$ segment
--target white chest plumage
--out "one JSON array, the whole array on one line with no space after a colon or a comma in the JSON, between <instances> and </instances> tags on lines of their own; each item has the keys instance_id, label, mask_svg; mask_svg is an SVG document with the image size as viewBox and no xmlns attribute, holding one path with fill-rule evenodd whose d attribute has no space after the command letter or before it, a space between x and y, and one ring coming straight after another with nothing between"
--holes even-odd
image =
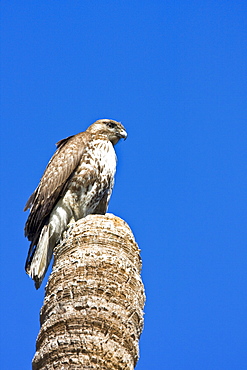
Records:
<instances>
[{"instance_id":1,"label":"white chest plumage","mask_svg":"<svg viewBox=\"0 0 247 370\"><path fill-rule=\"evenodd\" d=\"M68 184L67 189L63 197L58 202L50 216L49 224L56 239L59 239L62 233L66 228L71 219L77 220L89 214L93 213L103 198L106 198L106 204L108 204L114 183L114 177L116 169L116 156L114 148L111 142L107 140L101 140L97 139L92 141L83 155L79 165L75 171Z\"/></svg>"},{"instance_id":2,"label":"white chest plumage","mask_svg":"<svg viewBox=\"0 0 247 370\"><path fill-rule=\"evenodd\" d=\"M76 219L84 217L88 214L92 213L106 192L110 195L114 184L114 177L116 169L116 156L115 151L111 142L104 140L95 140L91 142L89 147L75 173L71 182L71 190L67 193L74 199L71 199L75 217Z\"/></svg>"}]
</instances>

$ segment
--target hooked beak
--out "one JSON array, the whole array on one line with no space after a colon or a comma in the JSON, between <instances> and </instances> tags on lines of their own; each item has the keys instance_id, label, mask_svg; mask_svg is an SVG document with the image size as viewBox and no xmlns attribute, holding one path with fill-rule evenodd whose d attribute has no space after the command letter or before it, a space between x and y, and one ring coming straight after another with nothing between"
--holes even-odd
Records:
<instances>
[{"instance_id":1,"label":"hooked beak","mask_svg":"<svg viewBox=\"0 0 247 370\"><path fill-rule=\"evenodd\" d=\"M120 134L121 134L121 136L125 141L128 135L126 131L124 130L122 130Z\"/></svg>"},{"instance_id":2,"label":"hooked beak","mask_svg":"<svg viewBox=\"0 0 247 370\"><path fill-rule=\"evenodd\" d=\"M128 135L126 130L123 125L119 122L122 127L121 126L121 131L119 133L119 137L124 139L125 141Z\"/></svg>"}]
</instances>

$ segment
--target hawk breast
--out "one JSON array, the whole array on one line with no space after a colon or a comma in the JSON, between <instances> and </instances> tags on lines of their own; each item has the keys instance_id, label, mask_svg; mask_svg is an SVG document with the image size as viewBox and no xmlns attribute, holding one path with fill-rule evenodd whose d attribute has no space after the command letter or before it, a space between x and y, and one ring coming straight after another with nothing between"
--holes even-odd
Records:
<instances>
[{"instance_id":1,"label":"hawk breast","mask_svg":"<svg viewBox=\"0 0 247 370\"><path fill-rule=\"evenodd\" d=\"M61 201L67 209L69 208L75 220L82 218L91 213L93 213L103 198L104 199L107 207L114 183L114 177L116 170L116 155L112 144L107 140L95 139L88 146L87 151L85 151L77 168L68 183L67 190Z\"/></svg>"}]
</instances>

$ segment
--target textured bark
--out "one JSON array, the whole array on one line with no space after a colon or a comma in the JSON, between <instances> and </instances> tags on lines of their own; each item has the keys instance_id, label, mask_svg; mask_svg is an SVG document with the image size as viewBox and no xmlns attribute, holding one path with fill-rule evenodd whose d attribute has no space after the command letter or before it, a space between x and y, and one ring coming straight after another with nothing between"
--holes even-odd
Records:
<instances>
[{"instance_id":1,"label":"textured bark","mask_svg":"<svg viewBox=\"0 0 247 370\"><path fill-rule=\"evenodd\" d=\"M145 298L143 285L140 277L141 263L138 246L128 225L122 219L110 214L103 215L90 215L74 223L64 235L64 240L55 248L53 269L47 285L44 304L41 310L41 327L36 344L36 353L33 360L33 370L50 369L106 369L110 370L119 369L133 369L138 359L139 345L139 339L143 326L143 309Z\"/></svg>"}]
</instances>

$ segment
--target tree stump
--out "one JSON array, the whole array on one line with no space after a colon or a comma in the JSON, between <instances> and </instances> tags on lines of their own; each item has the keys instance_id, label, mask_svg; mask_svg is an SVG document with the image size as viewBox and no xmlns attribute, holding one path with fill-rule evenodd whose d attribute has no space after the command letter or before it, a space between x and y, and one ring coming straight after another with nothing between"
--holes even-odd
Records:
<instances>
[{"instance_id":1,"label":"tree stump","mask_svg":"<svg viewBox=\"0 0 247 370\"><path fill-rule=\"evenodd\" d=\"M41 327L36 344L36 353L33 360L33 370L70 369L133 370L139 357L139 339L143 326L143 310L145 299L144 287L140 275L141 267L140 250L128 225L121 219L111 214L104 215L90 215L72 224L64 234L63 241L55 248L53 269L46 288L45 298L40 317Z\"/></svg>"}]
</instances>

